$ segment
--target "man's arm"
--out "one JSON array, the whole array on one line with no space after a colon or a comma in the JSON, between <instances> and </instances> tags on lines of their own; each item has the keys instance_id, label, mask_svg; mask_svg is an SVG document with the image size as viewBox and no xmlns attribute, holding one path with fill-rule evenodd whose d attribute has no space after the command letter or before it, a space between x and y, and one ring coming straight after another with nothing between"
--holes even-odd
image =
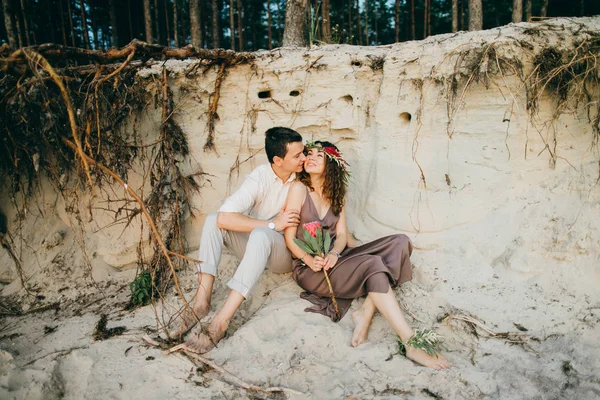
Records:
<instances>
[{"instance_id":1,"label":"man's arm","mask_svg":"<svg viewBox=\"0 0 600 400\"><path fill-rule=\"evenodd\" d=\"M237 191L227 198L219 210L217 218L217 226L222 229L238 232L250 232L254 229L259 228L268 228L268 220L255 219L246 215L254 205L261 192L259 179L254 171L245 180ZM282 211L273 219L276 231L282 231L287 227L292 225L297 226L299 222L299 213L296 211Z\"/></svg>"},{"instance_id":2,"label":"man's arm","mask_svg":"<svg viewBox=\"0 0 600 400\"><path fill-rule=\"evenodd\" d=\"M251 232L253 229L262 227L267 228L268 221L264 220L260 220L252 218L244 214L235 212L219 212L217 218L217 226L221 229L232 231L241 232Z\"/></svg>"}]
</instances>

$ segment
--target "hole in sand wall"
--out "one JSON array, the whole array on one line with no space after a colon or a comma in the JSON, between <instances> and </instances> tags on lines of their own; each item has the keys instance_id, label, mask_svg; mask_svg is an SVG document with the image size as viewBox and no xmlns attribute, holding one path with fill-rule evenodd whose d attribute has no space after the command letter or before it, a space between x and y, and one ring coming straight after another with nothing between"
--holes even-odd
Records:
<instances>
[{"instance_id":1,"label":"hole in sand wall","mask_svg":"<svg viewBox=\"0 0 600 400\"><path fill-rule=\"evenodd\" d=\"M301 93L301 91L299 90L292 90L289 94L290 96L295 97L300 95Z\"/></svg>"},{"instance_id":2,"label":"hole in sand wall","mask_svg":"<svg viewBox=\"0 0 600 400\"><path fill-rule=\"evenodd\" d=\"M358 60L353 60L351 63L352 66L361 67L362 65L362 63Z\"/></svg>"},{"instance_id":3,"label":"hole in sand wall","mask_svg":"<svg viewBox=\"0 0 600 400\"><path fill-rule=\"evenodd\" d=\"M349 94L341 97L340 96L340 100L342 100L348 103L349 104L353 104L353 96Z\"/></svg>"},{"instance_id":4,"label":"hole in sand wall","mask_svg":"<svg viewBox=\"0 0 600 400\"><path fill-rule=\"evenodd\" d=\"M399 115L401 125L409 125L411 121L412 117L410 113L406 112L404 112Z\"/></svg>"},{"instance_id":5,"label":"hole in sand wall","mask_svg":"<svg viewBox=\"0 0 600 400\"><path fill-rule=\"evenodd\" d=\"M271 98L271 91L269 90L263 90L265 91L261 91L258 93L258 97L262 99Z\"/></svg>"}]
</instances>

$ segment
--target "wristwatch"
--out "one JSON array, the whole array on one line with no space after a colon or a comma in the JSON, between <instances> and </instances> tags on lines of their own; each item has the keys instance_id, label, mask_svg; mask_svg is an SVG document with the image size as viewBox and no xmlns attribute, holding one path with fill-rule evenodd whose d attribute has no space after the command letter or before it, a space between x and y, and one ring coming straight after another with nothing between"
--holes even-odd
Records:
<instances>
[{"instance_id":1,"label":"wristwatch","mask_svg":"<svg viewBox=\"0 0 600 400\"><path fill-rule=\"evenodd\" d=\"M275 230L275 222L273 220L269 220L267 225L269 229L274 230Z\"/></svg>"}]
</instances>

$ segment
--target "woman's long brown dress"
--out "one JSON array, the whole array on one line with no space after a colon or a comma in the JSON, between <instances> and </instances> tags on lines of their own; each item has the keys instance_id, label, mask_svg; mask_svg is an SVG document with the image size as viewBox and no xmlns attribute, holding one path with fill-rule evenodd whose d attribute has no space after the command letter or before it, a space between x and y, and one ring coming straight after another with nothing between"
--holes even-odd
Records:
<instances>
[{"instance_id":1,"label":"woman's long brown dress","mask_svg":"<svg viewBox=\"0 0 600 400\"><path fill-rule=\"evenodd\" d=\"M412 245L410 240L406 235L398 234L381 238L355 248L346 247L336 265L328 271L334 294L342 317L347 313L353 299L366 295L370 292L386 293L390 288L412 279L410 256L412 252ZM315 304L304 311L321 313L328 316L334 321L338 321L330 296L328 287L323 271L315 272L298 259L294 259L293 277L300 287L307 291L300 296ZM335 242L336 228L339 218L329 209L323 219L319 218L317 210L307 190L307 196L301 209L300 216L300 224L297 231L297 238L303 240L302 226L307 223L318 221L324 229L328 229L332 235L331 248Z\"/></svg>"}]
</instances>

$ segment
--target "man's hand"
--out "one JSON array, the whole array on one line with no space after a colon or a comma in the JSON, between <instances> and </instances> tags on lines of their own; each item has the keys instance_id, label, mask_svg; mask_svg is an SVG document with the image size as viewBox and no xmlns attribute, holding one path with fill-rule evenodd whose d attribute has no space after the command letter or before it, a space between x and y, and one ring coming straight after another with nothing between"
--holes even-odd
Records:
<instances>
[{"instance_id":1,"label":"man's hand","mask_svg":"<svg viewBox=\"0 0 600 400\"><path fill-rule=\"evenodd\" d=\"M294 227L299 225L300 221L299 211L295 210L289 210L283 211L283 210L274 218L273 222L275 223L275 231L282 231L289 227Z\"/></svg>"}]
</instances>

